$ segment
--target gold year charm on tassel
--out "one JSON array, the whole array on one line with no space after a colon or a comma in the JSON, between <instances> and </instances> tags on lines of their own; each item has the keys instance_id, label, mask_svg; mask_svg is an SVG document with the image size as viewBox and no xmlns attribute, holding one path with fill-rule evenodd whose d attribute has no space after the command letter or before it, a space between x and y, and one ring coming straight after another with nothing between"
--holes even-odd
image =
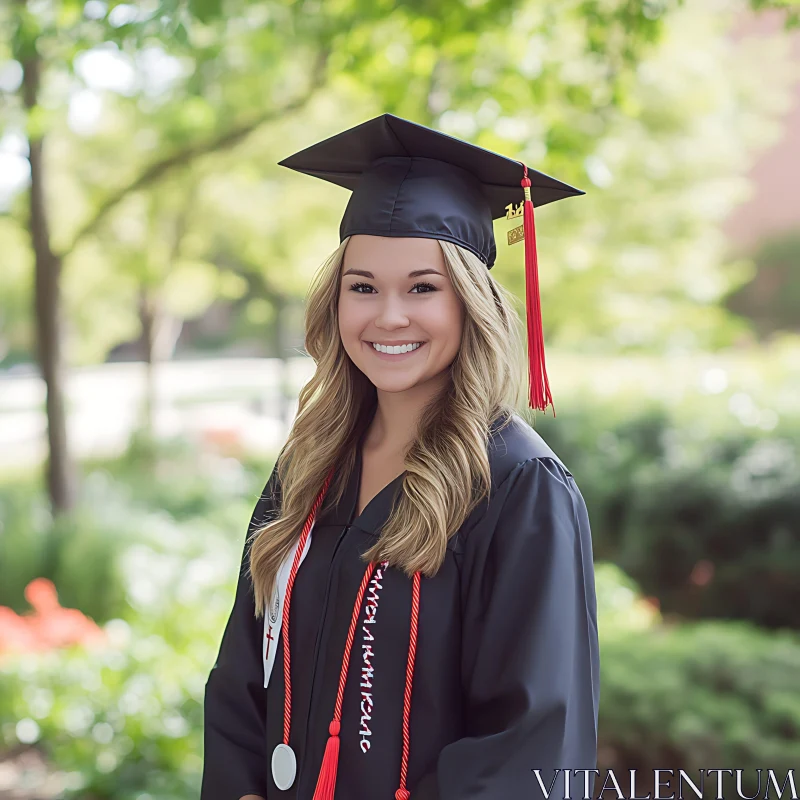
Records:
<instances>
[{"instance_id":1,"label":"gold year charm on tassel","mask_svg":"<svg viewBox=\"0 0 800 800\"><path fill-rule=\"evenodd\" d=\"M517 204L511 203L506 206L506 219L512 219L518 217L522 217L524 213L524 200Z\"/></svg>"},{"instance_id":2,"label":"gold year charm on tassel","mask_svg":"<svg viewBox=\"0 0 800 800\"><path fill-rule=\"evenodd\" d=\"M524 241L524 225L520 225L508 231L507 235L508 239L508 245L512 245L520 241Z\"/></svg>"},{"instance_id":3,"label":"gold year charm on tassel","mask_svg":"<svg viewBox=\"0 0 800 800\"><path fill-rule=\"evenodd\" d=\"M524 215L524 200L517 204L511 203L506 206L506 219L510 220ZM524 225L520 225L508 231L507 236L509 245L519 242L524 240Z\"/></svg>"}]
</instances>

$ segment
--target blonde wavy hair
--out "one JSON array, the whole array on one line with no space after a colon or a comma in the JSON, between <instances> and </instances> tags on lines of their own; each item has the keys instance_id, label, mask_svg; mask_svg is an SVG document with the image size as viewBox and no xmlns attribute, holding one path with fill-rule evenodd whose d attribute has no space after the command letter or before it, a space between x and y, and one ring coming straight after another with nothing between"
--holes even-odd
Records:
<instances>
[{"instance_id":1,"label":"blonde wavy hair","mask_svg":"<svg viewBox=\"0 0 800 800\"><path fill-rule=\"evenodd\" d=\"M417 426L418 436L406 454L402 488L376 544L363 555L364 561L387 561L410 576L417 570L429 577L436 573L445 558L448 539L458 530L474 507L489 493L491 483L487 446L491 426L502 417L501 430L522 401L526 374L521 328L515 297L501 286L474 253L453 243L439 240L449 278L465 309L461 346L449 370L451 379L440 394L423 409ZM334 464L339 468L326 493L339 502L357 458L357 445L377 406L376 388L350 359L339 336L337 311L343 261L349 237L330 256L314 278L307 297L305 320L305 348L316 364L316 372L299 394L299 408L285 445L275 464L280 497L278 515L251 534L249 565L254 589L256 617L262 616L280 566L297 541L322 485Z\"/></svg>"}]
</instances>

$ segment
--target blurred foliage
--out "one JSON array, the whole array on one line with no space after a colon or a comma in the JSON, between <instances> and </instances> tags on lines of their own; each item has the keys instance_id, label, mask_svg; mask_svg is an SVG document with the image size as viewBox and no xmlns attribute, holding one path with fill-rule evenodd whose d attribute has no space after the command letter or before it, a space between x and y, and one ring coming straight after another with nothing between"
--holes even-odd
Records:
<instances>
[{"instance_id":1,"label":"blurred foliage","mask_svg":"<svg viewBox=\"0 0 800 800\"><path fill-rule=\"evenodd\" d=\"M657 597L663 612L689 617L715 617L750 620L765 626L800 628L800 586L796 579L800 566L800 417L777 418L769 431L755 425L743 425L736 415L746 396L734 393L733 414L719 415L722 403L716 398L716 424L706 425L699 402L672 407L653 402L636 413L598 403L561 405L557 419L545 417L535 423L538 430L575 476L590 510L596 559L613 561L634 578L647 594Z\"/></svg>"},{"instance_id":2,"label":"blurred foliage","mask_svg":"<svg viewBox=\"0 0 800 800\"><path fill-rule=\"evenodd\" d=\"M163 537L166 548L170 539L209 529L224 532L234 542L241 540L255 502L272 467L258 460L243 465L239 460L200 453L196 447L180 439L159 444L155 452L134 438L131 448L121 459L89 460L81 465L83 490L81 504L71 516L53 518L38 476L0 483L0 563L2 567L0 602L20 613L27 607L22 592L29 581L39 576L54 580L62 606L77 608L100 623L115 617L135 619L138 609L129 605L130 595L123 587L132 568L131 553ZM145 586L147 582L144 576L137 585Z\"/></svg>"},{"instance_id":3,"label":"blurred foliage","mask_svg":"<svg viewBox=\"0 0 800 800\"><path fill-rule=\"evenodd\" d=\"M237 568L231 557L236 547L221 548L218 535L215 544L205 539L206 553L181 559L180 566L192 580L178 587L161 587L159 594L143 604L140 589L132 599L141 609L133 627L119 618L104 626L112 646L85 652L78 648L39 655L13 657L0 663L0 735L5 746L40 743L50 763L63 773L68 797L135 799L144 791L161 800L198 796L202 746L202 703L204 686L221 633L220 623L230 609L230 592L220 590ZM170 557L147 549L147 564L137 550L138 566L170 572L174 580L179 579ZM181 551L173 542L172 554Z\"/></svg>"},{"instance_id":4,"label":"blurred foliage","mask_svg":"<svg viewBox=\"0 0 800 800\"><path fill-rule=\"evenodd\" d=\"M700 770L721 767L743 770L742 795L735 795L733 776L725 776L725 795L716 795L716 776L706 776L704 797L766 796L767 768L774 770L780 785L789 770L795 769L800 745L800 637L792 633L766 632L743 622L708 622L670 627L657 626L645 632L601 630L601 683L599 727L599 769L640 769L645 780L637 786L637 796L643 796L654 787L644 785L655 769L683 769L697 783ZM663 796L670 796L676 788L674 780ZM759 793L757 768L764 772Z\"/></svg>"},{"instance_id":5,"label":"blurred foliage","mask_svg":"<svg viewBox=\"0 0 800 800\"><path fill-rule=\"evenodd\" d=\"M670 470L656 463L635 475L629 489L632 500L621 527L621 542L616 561L662 601L662 609L686 616L748 619L767 627L800 627L800 488L799 425L767 439L732 437L709 444L704 465L679 465Z\"/></svg>"},{"instance_id":6,"label":"blurred foliage","mask_svg":"<svg viewBox=\"0 0 800 800\"><path fill-rule=\"evenodd\" d=\"M616 565L609 562L597 561L595 565L595 584L598 613L598 628L602 636L619 634L624 631L634 632L648 629L661 622L661 615L652 599L643 597L637 584Z\"/></svg>"},{"instance_id":7,"label":"blurred foliage","mask_svg":"<svg viewBox=\"0 0 800 800\"><path fill-rule=\"evenodd\" d=\"M752 279L726 298L726 307L752 320L760 336L766 337L780 330L790 330L800 333L800 229L785 232L768 237L760 243L753 255L754 266Z\"/></svg>"},{"instance_id":8,"label":"blurred foliage","mask_svg":"<svg viewBox=\"0 0 800 800\"><path fill-rule=\"evenodd\" d=\"M39 747L65 786L64 798L135 800L145 791L152 800L173 800L198 795L201 766L203 689L231 603L241 544L218 532L194 542L178 525L167 540L162 529L147 548L133 547L138 573L158 576L150 593L132 592L139 613L131 624L116 619L105 624L110 646L85 652L76 648L0 661L0 745ZM779 774L791 765L800 743L800 707L797 703L800 660L800 640L795 636L766 633L740 623L710 623L673 628L660 625L657 613L642 599L635 585L612 565L598 564L597 581L602 663L599 730L600 768L653 770L674 765L690 772L714 764L732 764L748 773L767 764Z\"/></svg>"},{"instance_id":9,"label":"blurred foliage","mask_svg":"<svg viewBox=\"0 0 800 800\"><path fill-rule=\"evenodd\" d=\"M0 486L0 562L3 566L0 584L0 605L10 606L19 613L27 607L22 592L31 579L42 576L51 579L58 588L59 597L63 605L80 609L98 622L123 613L126 607L120 570L121 551L135 539L137 531L129 527L129 522L135 522L115 500L112 493L103 497L100 505L79 508L72 517L52 518L46 497L38 486L34 490L30 485L19 483L13 486ZM91 489L101 488L93 480ZM92 499L96 505L98 499L96 495Z\"/></svg>"},{"instance_id":10,"label":"blurred foliage","mask_svg":"<svg viewBox=\"0 0 800 800\"><path fill-rule=\"evenodd\" d=\"M69 314L68 359L73 363L101 362L113 346L139 336L138 297L145 291L163 314L181 320L198 316L216 302L235 307L237 334L259 339L279 303L301 298L315 269L334 247L345 191L277 168L275 162L293 150L388 110L518 158L589 191L579 202L552 204L538 211L546 337L567 347L595 351L724 345L744 337L748 326L719 307L719 299L746 278L747 262L729 262L718 224L744 195L746 171L758 152L777 138L792 78L787 40L779 35L731 44L728 31L747 8L782 4L726 0L711 7L674 2L498 0L476 3L257 2L245 0L127 4L60 0L44 4L8 4L0 10L0 27L13 35L0 41L0 59L8 76L0 93L0 129L9 152L26 153L25 134L32 127L47 131L47 183L54 250L65 256L64 297ZM32 328L22 309L32 308L27 209L19 193L0 222L0 248L13 269L0 271L0 355L32 354ZM42 104L25 117L12 65L33 47L43 60ZM522 297L520 250L501 246L495 274ZM504 241L506 223L498 222L497 239Z\"/></svg>"},{"instance_id":11,"label":"blurred foliage","mask_svg":"<svg viewBox=\"0 0 800 800\"><path fill-rule=\"evenodd\" d=\"M28 746L40 748L64 789L63 798L140 800L144 791L154 800L177 800L198 795L202 761L202 706L205 681L212 665L231 606L247 523L272 466L269 461L224 459L177 440L153 445L137 436L123 458L83 462L84 499L68 538L58 540L57 584L62 605L80 608L104 624L109 646L87 651L74 648L0 659L0 754ZM49 521L41 488L21 480L0 486L1 601L25 612L26 608L14 586L22 584L25 570L39 571L46 551L58 534Z\"/></svg>"}]
</instances>

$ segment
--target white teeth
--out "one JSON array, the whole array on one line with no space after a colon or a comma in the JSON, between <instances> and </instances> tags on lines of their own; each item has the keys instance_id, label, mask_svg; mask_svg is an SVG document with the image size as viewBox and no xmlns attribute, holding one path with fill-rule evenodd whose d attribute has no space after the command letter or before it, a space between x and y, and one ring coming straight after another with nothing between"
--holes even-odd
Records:
<instances>
[{"instance_id":1,"label":"white teeth","mask_svg":"<svg viewBox=\"0 0 800 800\"><path fill-rule=\"evenodd\" d=\"M422 342L418 342L413 344L398 346L384 346L376 343L372 343L373 348L382 353L395 354L399 354L409 352L418 348L421 346Z\"/></svg>"}]
</instances>

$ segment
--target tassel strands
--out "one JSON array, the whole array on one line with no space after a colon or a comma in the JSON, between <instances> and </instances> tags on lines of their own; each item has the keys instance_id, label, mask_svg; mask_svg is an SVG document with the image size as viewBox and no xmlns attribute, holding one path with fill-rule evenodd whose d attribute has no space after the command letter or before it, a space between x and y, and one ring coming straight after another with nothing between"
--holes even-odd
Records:
<instances>
[{"instance_id":1,"label":"tassel strands","mask_svg":"<svg viewBox=\"0 0 800 800\"><path fill-rule=\"evenodd\" d=\"M373 562L367 566L356 599L346 642L333 719L329 727L329 736L324 753L313 800L334 800L338 767L340 744L340 726L344 692L352 648L363 599L376 566ZM395 800L409 800L410 794L406 787L408 771L410 747L410 716L414 666L416 655L419 616L421 573L417 572L413 576L411 619L404 695L402 732L403 742L400 776L400 785L395 794Z\"/></svg>"},{"instance_id":2,"label":"tassel strands","mask_svg":"<svg viewBox=\"0 0 800 800\"><path fill-rule=\"evenodd\" d=\"M284 709L284 730L283 743L288 746L291 727L291 662L289 632L290 609L292 596L292 592L303 550L310 533L314 521L334 474L334 470L332 467L327 476L322 489L318 495L307 519L300 537L299 545L296 551L287 585L282 618L282 639L284 651L284 674L285 686Z\"/></svg>"},{"instance_id":3,"label":"tassel strands","mask_svg":"<svg viewBox=\"0 0 800 800\"><path fill-rule=\"evenodd\" d=\"M523 221L525 252L526 298L529 374L529 404L532 409L546 410L548 404L552 405L552 398L546 371L537 257L534 215L534 207L531 197L531 182L528 176L528 168L523 163L524 175L520 183L524 192ZM555 418L555 409L553 405L553 413Z\"/></svg>"},{"instance_id":4,"label":"tassel strands","mask_svg":"<svg viewBox=\"0 0 800 800\"><path fill-rule=\"evenodd\" d=\"M314 795L314 800L333 800L335 792L338 764L340 740L339 736L340 722L335 719L329 724L329 736L324 753L323 760Z\"/></svg>"},{"instance_id":5,"label":"tassel strands","mask_svg":"<svg viewBox=\"0 0 800 800\"><path fill-rule=\"evenodd\" d=\"M331 468L310 512L296 546L285 590L282 619L282 642L284 650L284 715L283 740L273 750L271 765L272 777L279 790L286 791L293 785L297 771L297 762L296 755L289 743L291 730L291 707L292 703L291 682L291 664L289 630L291 600L295 581L305 548L310 539L312 526L334 473L334 468ZM280 586L276 590L280 599Z\"/></svg>"},{"instance_id":6,"label":"tassel strands","mask_svg":"<svg viewBox=\"0 0 800 800\"><path fill-rule=\"evenodd\" d=\"M329 738L327 742L313 800L334 800L337 772L340 740L339 735L344 691L352 647L363 598L376 565L370 562L365 572L356 599L347 638L338 688L333 720L329 727Z\"/></svg>"},{"instance_id":7,"label":"tassel strands","mask_svg":"<svg viewBox=\"0 0 800 800\"><path fill-rule=\"evenodd\" d=\"M413 575L411 621L408 656L407 661L403 711L403 742L401 766L400 785L395 794L395 800L409 800L410 794L406 787L410 746L410 724L411 698L418 632L421 573L417 572Z\"/></svg>"}]
</instances>

